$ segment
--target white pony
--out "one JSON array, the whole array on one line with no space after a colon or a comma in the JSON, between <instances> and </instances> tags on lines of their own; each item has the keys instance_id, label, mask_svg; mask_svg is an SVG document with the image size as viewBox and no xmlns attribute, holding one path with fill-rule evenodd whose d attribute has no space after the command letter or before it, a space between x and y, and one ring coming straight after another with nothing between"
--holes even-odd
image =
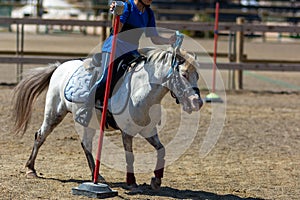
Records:
<instances>
[{"instance_id":1,"label":"white pony","mask_svg":"<svg viewBox=\"0 0 300 200\"><path fill-rule=\"evenodd\" d=\"M153 105L160 104L163 97L170 91L177 100L182 106L183 110L189 113L201 110L202 102L197 84L198 78L198 74L196 70L199 64L193 56L178 48L177 52L158 49L141 49L142 54L147 58L138 62L135 67L130 69L122 79L115 90L109 101L109 111L113 115L115 122L114 128L121 130L124 147L126 153L127 173L126 181L128 186L132 188L137 188L136 182L133 169L133 163L134 157L132 149L132 140L135 135L139 134L145 138L157 151L157 164L154 172L155 177L151 179L151 185L153 189L159 189L161 184L161 178L163 178L165 149L158 138L156 125L160 122L161 113L158 111L153 114L151 109L151 115L156 116L150 118L149 111ZM33 105L40 93L48 87L46 99L43 123L40 128L35 134L35 140L32 152L26 164L27 172L27 176L37 176L34 165L39 149L47 137L52 131L63 119L68 113L72 113L74 120L76 111L83 105L84 101L74 100L66 95L67 87L77 90L76 86L69 86L73 77L76 72L80 74L88 73L83 66L88 60L72 60L61 64L54 64L50 65L46 68L37 69L28 76L23 79L15 88L13 107L15 122L15 132L24 134L31 116ZM88 139L83 139L82 146L87 158L89 166L93 177L95 164L92 154L92 141ZM83 137L90 138L94 137L87 137L88 134L95 134L95 130L91 128L84 128L84 133ZM73 82L89 84L91 76L87 76L88 81L81 82L78 78Z\"/></svg>"}]
</instances>

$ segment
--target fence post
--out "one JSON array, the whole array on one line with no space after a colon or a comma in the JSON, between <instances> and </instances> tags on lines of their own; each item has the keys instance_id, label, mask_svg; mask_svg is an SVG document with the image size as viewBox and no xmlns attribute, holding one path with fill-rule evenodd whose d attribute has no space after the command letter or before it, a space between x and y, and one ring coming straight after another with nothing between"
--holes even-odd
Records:
<instances>
[{"instance_id":1,"label":"fence post","mask_svg":"<svg viewBox=\"0 0 300 200\"><path fill-rule=\"evenodd\" d=\"M243 29L241 30L236 32L236 50L237 48L236 55L236 63L240 63L243 62L243 58L244 42L244 34ZM234 89L240 90L238 89L243 89L243 71L241 70L234 70ZM244 18L242 17L238 17L236 21L238 25L243 25L244 23Z\"/></svg>"},{"instance_id":2,"label":"fence post","mask_svg":"<svg viewBox=\"0 0 300 200\"><path fill-rule=\"evenodd\" d=\"M104 42L107 37L107 27L106 26L102 26L101 35L101 42ZM101 19L107 21L108 19L108 13L107 12L103 12L102 14L101 12Z\"/></svg>"},{"instance_id":3,"label":"fence post","mask_svg":"<svg viewBox=\"0 0 300 200\"><path fill-rule=\"evenodd\" d=\"M235 62L236 52L236 36L234 31L234 33L230 31L229 33L229 37L228 54L228 60L230 63ZM231 69L229 69L228 72L228 89L230 90L234 89L234 83L233 79L234 75L233 76L234 71Z\"/></svg>"}]
</instances>

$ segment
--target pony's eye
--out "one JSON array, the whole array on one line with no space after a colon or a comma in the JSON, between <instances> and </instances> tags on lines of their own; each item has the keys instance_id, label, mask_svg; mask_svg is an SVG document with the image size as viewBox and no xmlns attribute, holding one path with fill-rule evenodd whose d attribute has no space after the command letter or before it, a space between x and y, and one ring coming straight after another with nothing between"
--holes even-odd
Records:
<instances>
[{"instance_id":1,"label":"pony's eye","mask_svg":"<svg viewBox=\"0 0 300 200\"><path fill-rule=\"evenodd\" d=\"M182 74L182 76L186 78L187 80L188 78L188 71L183 71Z\"/></svg>"},{"instance_id":2,"label":"pony's eye","mask_svg":"<svg viewBox=\"0 0 300 200\"><path fill-rule=\"evenodd\" d=\"M179 60L179 65L180 65L184 64L185 60L184 59L180 59L182 60Z\"/></svg>"}]
</instances>

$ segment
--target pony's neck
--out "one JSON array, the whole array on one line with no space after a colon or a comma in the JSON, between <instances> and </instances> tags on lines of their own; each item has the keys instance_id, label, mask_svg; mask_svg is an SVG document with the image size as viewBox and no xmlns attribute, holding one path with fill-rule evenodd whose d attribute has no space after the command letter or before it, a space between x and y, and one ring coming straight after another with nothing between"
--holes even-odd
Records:
<instances>
[{"instance_id":1,"label":"pony's neck","mask_svg":"<svg viewBox=\"0 0 300 200\"><path fill-rule=\"evenodd\" d=\"M147 65L144 67L148 67L155 68L154 75L156 77L159 79L162 79L166 77L172 65L172 53L169 51L167 51L159 49L156 49L148 51L146 55L148 59L147 61Z\"/></svg>"},{"instance_id":2,"label":"pony's neck","mask_svg":"<svg viewBox=\"0 0 300 200\"><path fill-rule=\"evenodd\" d=\"M151 54L146 65L144 67L147 72L149 80L149 82L151 85L151 91L149 95L151 98L155 99L156 103L159 103L162 99L167 93L169 91L168 86L166 83L167 79L166 78L168 75L169 71L171 68L172 55L168 52L162 51L158 51L157 54Z\"/></svg>"}]
</instances>

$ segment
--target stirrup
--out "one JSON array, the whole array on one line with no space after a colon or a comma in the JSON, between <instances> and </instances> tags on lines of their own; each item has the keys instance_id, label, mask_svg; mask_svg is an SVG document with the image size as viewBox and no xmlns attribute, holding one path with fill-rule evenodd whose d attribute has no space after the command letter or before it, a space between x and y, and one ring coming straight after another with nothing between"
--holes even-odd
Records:
<instances>
[{"instance_id":1,"label":"stirrup","mask_svg":"<svg viewBox=\"0 0 300 200\"><path fill-rule=\"evenodd\" d=\"M89 124L92 116L92 108L83 106L84 107L82 107L76 112L75 121L82 125L82 126L87 127L88 127Z\"/></svg>"},{"instance_id":2,"label":"stirrup","mask_svg":"<svg viewBox=\"0 0 300 200\"><path fill-rule=\"evenodd\" d=\"M103 109L103 102L102 102L99 100L98 99L95 103L95 108L102 111Z\"/></svg>"}]
</instances>

